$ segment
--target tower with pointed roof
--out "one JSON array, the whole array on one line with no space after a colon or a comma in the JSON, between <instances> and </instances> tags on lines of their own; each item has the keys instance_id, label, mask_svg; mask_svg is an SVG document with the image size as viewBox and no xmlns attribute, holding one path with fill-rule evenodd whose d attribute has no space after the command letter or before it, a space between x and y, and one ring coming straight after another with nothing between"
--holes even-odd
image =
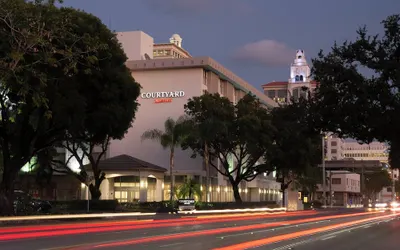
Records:
<instances>
[{"instance_id":1,"label":"tower with pointed roof","mask_svg":"<svg viewBox=\"0 0 400 250\"><path fill-rule=\"evenodd\" d=\"M277 102L283 104L289 102L291 98L296 99L307 94L303 89L305 87L313 92L317 84L316 82L311 80L310 76L311 72L310 66L309 66L305 56L304 50L300 49L296 51L295 57L293 62L290 66L290 77L288 81L284 81L272 82L262 85L264 92L267 96L273 99Z\"/></svg>"},{"instance_id":2,"label":"tower with pointed roof","mask_svg":"<svg viewBox=\"0 0 400 250\"><path fill-rule=\"evenodd\" d=\"M310 72L310 68L305 57L304 51L302 50L297 50L296 52L296 56L293 63L291 64L290 71L290 77L289 82L294 83L309 82Z\"/></svg>"}]
</instances>

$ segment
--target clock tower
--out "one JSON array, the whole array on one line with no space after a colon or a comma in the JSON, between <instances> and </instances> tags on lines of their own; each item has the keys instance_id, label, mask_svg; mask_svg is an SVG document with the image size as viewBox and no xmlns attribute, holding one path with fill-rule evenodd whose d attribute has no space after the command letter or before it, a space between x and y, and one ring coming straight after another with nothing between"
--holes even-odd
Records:
<instances>
[{"instance_id":1,"label":"clock tower","mask_svg":"<svg viewBox=\"0 0 400 250\"><path fill-rule=\"evenodd\" d=\"M294 83L292 84L299 83L306 83L310 81L309 76L310 78L310 68L306 60L305 55L303 50L297 50L296 52L296 56L293 63L291 65L290 72L290 76L289 83Z\"/></svg>"}]
</instances>

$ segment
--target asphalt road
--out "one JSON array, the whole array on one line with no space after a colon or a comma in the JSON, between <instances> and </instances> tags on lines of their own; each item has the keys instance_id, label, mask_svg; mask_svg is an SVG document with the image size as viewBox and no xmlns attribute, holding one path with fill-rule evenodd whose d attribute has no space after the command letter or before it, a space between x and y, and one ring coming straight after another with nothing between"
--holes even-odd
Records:
<instances>
[{"instance_id":1,"label":"asphalt road","mask_svg":"<svg viewBox=\"0 0 400 250\"><path fill-rule=\"evenodd\" d=\"M206 249L223 250L248 249L252 248L281 250L285 249L308 250L360 249L365 250L381 250L400 249L400 236L397 236L400 228L399 215L392 212L378 213L369 213L359 210L340 210L338 211L306 211L282 214L270 214L262 213L254 214L201 216L147 221L104 221L43 226L6 227L0 228L0 249L21 250L36 250L46 249L51 250L72 249L76 250L95 249L139 249L202 250Z\"/></svg>"}]
</instances>

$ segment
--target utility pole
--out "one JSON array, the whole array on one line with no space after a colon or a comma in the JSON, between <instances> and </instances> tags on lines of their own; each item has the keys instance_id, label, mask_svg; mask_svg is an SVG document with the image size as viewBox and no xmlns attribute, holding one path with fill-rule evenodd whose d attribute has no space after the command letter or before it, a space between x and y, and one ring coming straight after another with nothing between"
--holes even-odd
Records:
<instances>
[{"instance_id":1,"label":"utility pole","mask_svg":"<svg viewBox=\"0 0 400 250\"><path fill-rule=\"evenodd\" d=\"M207 143L205 143L204 148L204 157L206 172L206 186L205 184L206 193L205 191L206 197L206 203L211 202L210 191L210 176L209 159L209 154L208 147Z\"/></svg>"},{"instance_id":2,"label":"utility pole","mask_svg":"<svg viewBox=\"0 0 400 250\"><path fill-rule=\"evenodd\" d=\"M325 157L325 134L323 134L322 139L322 173L323 171L322 178L322 187L323 195L322 193L323 202L323 206L326 208L327 203L326 198L326 174Z\"/></svg>"},{"instance_id":3,"label":"utility pole","mask_svg":"<svg viewBox=\"0 0 400 250\"><path fill-rule=\"evenodd\" d=\"M395 184L396 175L395 174L395 169L392 169L392 201L395 201L396 199Z\"/></svg>"}]
</instances>

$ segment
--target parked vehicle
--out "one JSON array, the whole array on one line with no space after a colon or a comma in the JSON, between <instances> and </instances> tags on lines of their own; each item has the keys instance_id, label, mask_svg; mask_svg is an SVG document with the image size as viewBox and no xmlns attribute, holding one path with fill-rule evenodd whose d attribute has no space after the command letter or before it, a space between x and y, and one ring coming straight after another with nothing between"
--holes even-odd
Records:
<instances>
[{"instance_id":1,"label":"parked vehicle","mask_svg":"<svg viewBox=\"0 0 400 250\"><path fill-rule=\"evenodd\" d=\"M15 215L25 215L39 213L47 213L51 211L52 207L52 206L49 201L46 201L38 199L33 198L31 195L21 190L14 190L14 211Z\"/></svg>"}]
</instances>

